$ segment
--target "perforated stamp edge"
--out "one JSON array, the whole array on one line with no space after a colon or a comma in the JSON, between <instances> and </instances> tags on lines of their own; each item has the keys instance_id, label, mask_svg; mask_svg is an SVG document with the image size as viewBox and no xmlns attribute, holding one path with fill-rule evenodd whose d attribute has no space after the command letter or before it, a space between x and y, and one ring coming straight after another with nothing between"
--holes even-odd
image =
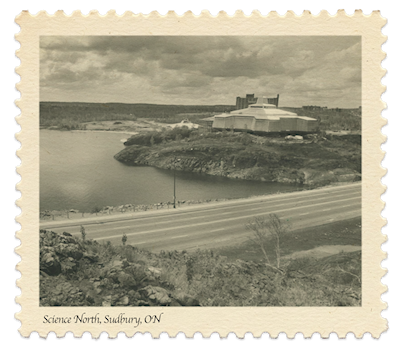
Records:
<instances>
[{"instance_id":1,"label":"perforated stamp edge","mask_svg":"<svg viewBox=\"0 0 400 351\"><path fill-rule=\"evenodd\" d=\"M28 337L34 331L45 338L51 330L60 338L70 331L78 338L86 331L96 338L104 331L111 337L116 337L119 331L131 336L138 332L150 332L154 338L166 331L171 337L182 331L188 337L199 331L205 338L216 332L222 337L234 332L240 338L250 331L256 338L265 332L275 339L282 331L290 338L301 332L306 338L317 332L324 338L335 332L342 339L350 332L360 339L366 332L377 338L387 329L387 321L380 314L387 306L380 296L388 289L380 281L387 271L381 267L381 261L387 257L380 247L386 240L380 229L387 223L381 216L384 204L380 197L385 189L380 180L387 171L380 166L384 155L380 145L387 139L380 131L387 121L380 115L385 106L381 99L385 88L380 82L386 71L380 66L385 54L380 47L386 40L380 29L387 23L377 10L366 17L360 9L349 17L343 10L332 16L325 10L315 16L306 11L300 17L289 11L283 17L274 12L264 16L254 11L249 17L239 11L232 17L223 12L215 17L205 10L199 17L188 12L179 17L173 11L162 17L156 12L145 15L128 12L119 17L113 10L102 16L95 11L83 16L78 10L67 17L61 10L50 16L44 11L34 15L24 12L17 16L16 23L22 28L15 38L22 44L16 54L22 63L15 71L22 77L17 86L22 98L15 102L22 111L16 119L22 129L16 136L23 146L16 152L22 163L17 169L22 181L16 185L22 196L16 203L23 210L17 220L22 226L16 235L22 244L14 250L22 258L17 267L22 276L16 283L23 293L15 298L22 310L15 315L22 325L19 330L22 336ZM42 321L44 314L72 315L97 309L104 313L117 314L122 311L132 311L132 307L93 308L77 307L39 307L39 44L40 35L303 35L362 35L362 41L362 280L362 307L185 307L141 307L134 310L141 315L163 313L163 322L133 329L129 326L119 325L45 325Z\"/></svg>"}]
</instances>

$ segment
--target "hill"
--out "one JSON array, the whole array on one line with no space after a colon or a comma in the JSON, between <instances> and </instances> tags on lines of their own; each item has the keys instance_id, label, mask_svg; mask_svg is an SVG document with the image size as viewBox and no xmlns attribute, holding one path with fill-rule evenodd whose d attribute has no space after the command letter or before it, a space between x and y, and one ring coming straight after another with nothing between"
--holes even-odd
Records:
<instances>
[{"instance_id":1,"label":"hill","mask_svg":"<svg viewBox=\"0 0 400 351\"><path fill-rule=\"evenodd\" d=\"M283 107L281 109L293 112L300 116L306 116L310 117L315 118L319 121L319 128L321 131L334 130L347 130L351 131L360 132L361 130L361 122L362 118L361 114L361 110L357 109L340 109L336 108L330 109L321 109L313 110L301 108Z\"/></svg>"},{"instance_id":2,"label":"hill","mask_svg":"<svg viewBox=\"0 0 400 351\"><path fill-rule=\"evenodd\" d=\"M349 182L361 180L361 136L324 136L315 134L304 140L299 141L289 141L281 137L263 137L242 133L191 131L183 129L179 130L143 134L131 137L125 144L126 148L114 156L118 161L130 165L147 165L165 169L172 169L240 179L306 184L313 186L321 186L337 182Z\"/></svg>"}]
</instances>

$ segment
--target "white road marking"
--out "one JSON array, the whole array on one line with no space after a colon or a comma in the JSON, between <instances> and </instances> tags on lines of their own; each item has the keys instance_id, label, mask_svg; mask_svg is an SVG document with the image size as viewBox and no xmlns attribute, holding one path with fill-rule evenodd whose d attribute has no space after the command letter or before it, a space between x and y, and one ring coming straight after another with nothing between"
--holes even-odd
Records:
<instances>
[{"instance_id":1,"label":"white road marking","mask_svg":"<svg viewBox=\"0 0 400 351\"><path fill-rule=\"evenodd\" d=\"M221 231L228 229L226 227L224 228L215 229L210 231L209 232L211 233ZM234 228L238 226L232 226L234 227L230 227L230 228Z\"/></svg>"},{"instance_id":2,"label":"white road marking","mask_svg":"<svg viewBox=\"0 0 400 351\"><path fill-rule=\"evenodd\" d=\"M238 209L235 211L226 212L222 213L215 213L214 216L227 216L236 213L240 213L248 211L254 211L261 210L265 209L265 205L257 207L246 210L242 209ZM138 227L156 225L160 225L173 222L175 222L171 220L167 220L169 221L153 222L154 223L139 224ZM205 215L203 216L199 216L188 218L181 219L180 221L191 221L204 218L210 218L210 215ZM115 227L111 230L116 230L130 228L134 227L135 224L137 224L135 220L130 221L135 221L132 226ZM105 228L103 229L96 229L95 231L96 233L107 232L112 228ZM300 204L309 202L309 200L305 200L296 203L296 207ZM331 201L319 203L319 205L323 205L331 203ZM275 206L275 208L278 207L287 206L287 203ZM337 195L330 198L342 197L342 195ZM79 232L74 232L73 234L79 234ZM290 207L287 209L296 208L294 207ZM110 225L114 223L106 223ZM328 211L328 209L322 211ZM349 199L354 199L353 197ZM310 212L305 213L309 214ZM300 208L302 207L297 207Z\"/></svg>"},{"instance_id":3,"label":"white road marking","mask_svg":"<svg viewBox=\"0 0 400 351\"><path fill-rule=\"evenodd\" d=\"M167 239L173 239L185 237L189 236L191 234L187 234L185 235L176 236L169 238Z\"/></svg>"},{"instance_id":4,"label":"white road marking","mask_svg":"<svg viewBox=\"0 0 400 351\"><path fill-rule=\"evenodd\" d=\"M188 225L179 226L168 228L164 228L153 230L134 233L126 233L127 236L133 236L151 233L161 232L166 231L186 228L212 224L217 223L232 221L232 218L228 218L224 219L216 220L213 221L200 223L196 223ZM259 213L266 215L266 214L277 213L288 211L294 209L308 208L315 206L320 206L320 204L313 204L305 206L296 207L298 206L288 209ZM120 234L114 235L105 237L101 237L93 238L95 240L103 240L112 238L120 236ZM349 198L342 200L338 200L325 203L326 204L335 203L352 200L353 199L358 199L358 196L353 198ZM250 218L255 216L257 214L251 213L253 214L243 216L235 217L234 220L241 219ZM348 205L346 206L341 206L340 208L352 206L355 205ZM314 211L314 213L319 212L325 210L320 210L318 211Z\"/></svg>"}]
</instances>

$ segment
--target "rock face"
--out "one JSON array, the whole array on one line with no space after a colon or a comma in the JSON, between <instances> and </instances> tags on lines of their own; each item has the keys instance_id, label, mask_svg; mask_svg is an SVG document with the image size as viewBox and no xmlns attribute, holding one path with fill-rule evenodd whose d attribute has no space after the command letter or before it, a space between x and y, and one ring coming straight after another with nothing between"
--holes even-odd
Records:
<instances>
[{"instance_id":1,"label":"rock face","mask_svg":"<svg viewBox=\"0 0 400 351\"><path fill-rule=\"evenodd\" d=\"M271 159L267 167L268 162L262 159L262 155L256 155L252 158L236 155L230 155L229 157L219 156L213 148L201 147L190 151L202 152L202 156L193 156L185 155L185 150L181 150L182 154L174 155L168 155L153 154L149 148L134 146L129 146L114 157L119 161L131 165L142 165L153 166L165 169L173 169L174 167L178 170L212 175L223 176L230 178L279 182L288 183L304 183L304 173L301 171L280 166L274 167L280 160L275 159ZM214 154L214 157L210 156Z\"/></svg>"},{"instance_id":2,"label":"rock face","mask_svg":"<svg viewBox=\"0 0 400 351\"><path fill-rule=\"evenodd\" d=\"M57 257L53 248L44 248L40 253L40 263L41 271L51 276L55 276L61 273L61 265Z\"/></svg>"}]
</instances>

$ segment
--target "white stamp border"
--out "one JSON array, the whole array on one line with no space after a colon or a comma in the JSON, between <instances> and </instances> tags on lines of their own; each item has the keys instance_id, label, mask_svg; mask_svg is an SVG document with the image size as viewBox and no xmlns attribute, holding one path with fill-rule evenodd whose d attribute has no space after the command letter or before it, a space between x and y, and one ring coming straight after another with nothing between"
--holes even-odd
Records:
<instances>
[{"instance_id":1,"label":"white stamp border","mask_svg":"<svg viewBox=\"0 0 400 351\"><path fill-rule=\"evenodd\" d=\"M256 338L265 332L276 338L281 331L291 338L298 332L309 338L314 333L319 333L323 337L328 337L331 332L342 338L353 332L358 339L366 332L376 338L387 329L387 321L380 314L387 307L380 297L387 289L380 281L387 271L380 266L386 255L380 248L386 237L380 232L386 221L380 216L384 205L380 197L385 190L380 180L387 171L380 166L384 155L380 145L387 139L380 131L387 121L380 115L386 105L380 100L385 88L380 82L386 71L380 66L385 54L380 47L386 40L380 29L387 23L377 10L366 17L360 9L349 17L343 10L332 16L326 10L315 16L306 11L300 17L289 11L283 17L272 11L266 17L255 11L249 17L239 11L232 17L223 12L214 17L204 10L199 17L188 12L180 17L171 11L163 17L156 12L144 15L127 12L119 17L113 10L102 16L95 11L83 16L78 10L69 16L58 10L53 16L41 11L35 17L24 11L15 19L21 30L16 36L22 47L16 52L22 63L15 71L22 77L17 87L22 96L16 103L22 114L16 118L22 129L16 136L22 146L16 153L22 160L17 172L21 175L21 182L16 186L23 196L16 202L23 212L16 219L22 226L17 235L22 244L14 250L22 257L17 267L22 276L16 283L23 293L15 299L22 307L15 317L23 323L19 330L22 336L28 336L35 331L44 337L53 330L59 338L69 331L78 337L87 331L97 338L103 331L113 338L121 331L130 337L138 332L150 332L154 338L166 331L171 337L182 331L188 338L198 331L206 338L216 331L222 338L233 332L239 337L250 331ZM186 307L140 307L134 312L141 315L163 313L163 323L150 325L152 327L134 329L128 326L82 325L44 325L42 319L44 314L53 314L56 308L57 314L73 315L97 308L90 307L39 307L39 244L39 166L38 162L39 146L39 89L38 70L39 48L38 41L40 35L184 35L362 35L362 41L362 195L362 307ZM132 307L101 307L101 313L116 314L124 310L132 311Z\"/></svg>"}]
</instances>

